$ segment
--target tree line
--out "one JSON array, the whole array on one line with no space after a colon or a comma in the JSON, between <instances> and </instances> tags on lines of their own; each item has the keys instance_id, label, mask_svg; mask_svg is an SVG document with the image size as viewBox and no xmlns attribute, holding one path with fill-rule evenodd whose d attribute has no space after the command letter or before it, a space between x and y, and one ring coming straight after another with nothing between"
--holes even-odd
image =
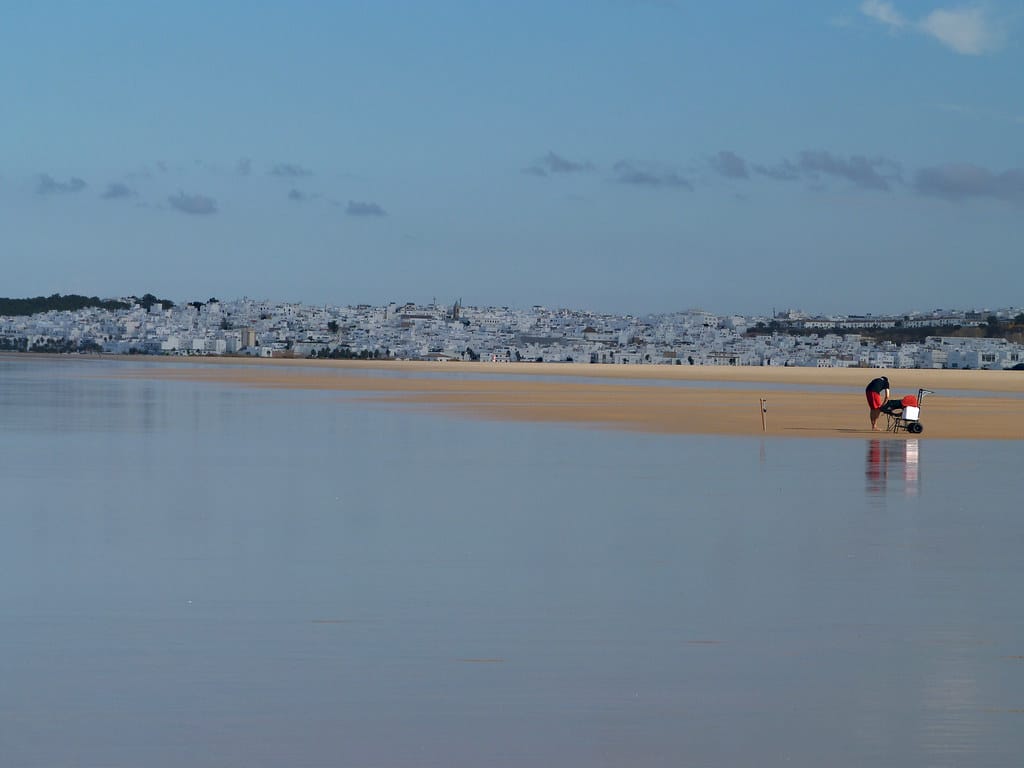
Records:
<instances>
[{"instance_id":1,"label":"tree line","mask_svg":"<svg viewBox=\"0 0 1024 768\"><path fill-rule=\"evenodd\" d=\"M77 342L65 339L41 338L36 340L30 345L27 337L10 337L0 336L0 351L9 352L51 353L58 354L81 353L102 353L102 347L99 343L89 340L85 340Z\"/></svg>"},{"instance_id":2,"label":"tree line","mask_svg":"<svg viewBox=\"0 0 1024 768\"><path fill-rule=\"evenodd\" d=\"M842 335L848 333L855 334L876 343L891 342L895 344L915 343L923 343L927 337L934 336L980 338L1000 338L1019 343L1024 341L1024 312L1011 319L1002 320L993 315L988 316L984 325L976 326L931 326L910 328L903 325L903 321L896 321L895 327L880 328L828 329L795 328L788 324L773 320L767 323L758 322L755 327L748 329L745 335L749 337L776 333L793 336L818 336L830 333Z\"/></svg>"},{"instance_id":3,"label":"tree line","mask_svg":"<svg viewBox=\"0 0 1024 768\"><path fill-rule=\"evenodd\" d=\"M131 295L127 300L103 299L75 294L62 295L56 293L48 297L20 298L0 298L0 316L26 316L53 311L76 311L89 308L97 308L107 310L124 310L132 308L132 302L137 303L147 310L158 302L164 309L172 308L175 302L165 299L160 299L149 293L140 298Z\"/></svg>"}]
</instances>

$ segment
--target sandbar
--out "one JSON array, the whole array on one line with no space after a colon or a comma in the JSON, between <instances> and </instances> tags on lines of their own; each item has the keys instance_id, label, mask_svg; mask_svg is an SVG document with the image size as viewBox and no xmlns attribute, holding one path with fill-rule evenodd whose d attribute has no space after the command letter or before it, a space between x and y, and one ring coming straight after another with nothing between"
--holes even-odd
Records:
<instances>
[{"instance_id":1,"label":"sandbar","mask_svg":"<svg viewBox=\"0 0 1024 768\"><path fill-rule=\"evenodd\" d=\"M336 390L381 406L407 407L491 420L545 422L650 433L829 438L895 438L1003 440L1024 440L1024 371L690 366L620 366L576 364L343 361L199 357L195 358L132 358L167 364L125 367L117 376L303 390ZM920 387L935 391L921 404L921 434L871 432L863 388L871 378L888 375L894 396L915 394ZM761 398L768 406L762 421Z\"/></svg>"}]
</instances>

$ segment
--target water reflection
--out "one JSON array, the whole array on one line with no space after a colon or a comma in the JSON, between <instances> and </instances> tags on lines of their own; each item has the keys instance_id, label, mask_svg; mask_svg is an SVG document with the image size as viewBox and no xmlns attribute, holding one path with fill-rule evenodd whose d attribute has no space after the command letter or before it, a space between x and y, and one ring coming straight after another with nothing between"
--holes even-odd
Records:
<instances>
[{"instance_id":1,"label":"water reflection","mask_svg":"<svg viewBox=\"0 0 1024 768\"><path fill-rule=\"evenodd\" d=\"M106 390L89 365L29 360L0 370L1 580L0 585L0 768L80 765L215 768L226 765L385 765L402 768L460 765L654 768L672 764L931 768L1012 766L1020 763L1024 625L1020 620L1024 518L1018 512L1020 451L1008 443L928 440L929 486L919 488L919 442L889 435L867 443L866 480L856 477L858 441L657 436L459 419L374 408L336 394L128 380ZM79 371L75 387L48 385Z\"/></svg>"},{"instance_id":2,"label":"water reflection","mask_svg":"<svg viewBox=\"0 0 1024 768\"><path fill-rule=\"evenodd\" d=\"M918 439L898 440L889 440L873 439L867 442L866 467L865 474L866 478L865 489L868 494L877 495L886 495L891 490L897 490L901 488L905 496L916 496L920 488L919 461L919 443Z\"/></svg>"}]
</instances>

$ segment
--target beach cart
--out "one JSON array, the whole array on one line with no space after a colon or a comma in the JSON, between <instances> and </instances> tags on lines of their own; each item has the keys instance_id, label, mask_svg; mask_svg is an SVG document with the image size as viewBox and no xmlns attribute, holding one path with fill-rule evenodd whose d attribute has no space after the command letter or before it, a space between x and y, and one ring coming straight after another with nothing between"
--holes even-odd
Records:
<instances>
[{"instance_id":1,"label":"beach cart","mask_svg":"<svg viewBox=\"0 0 1024 768\"><path fill-rule=\"evenodd\" d=\"M905 431L912 434L920 434L923 430L923 426L920 421L920 414L923 401L926 395L935 393L930 390L921 388L916 395L908 395L898 400L890 400L882 406L881 411L887 415L887 430L892 432Z\"/></svg>"}]
</instances>

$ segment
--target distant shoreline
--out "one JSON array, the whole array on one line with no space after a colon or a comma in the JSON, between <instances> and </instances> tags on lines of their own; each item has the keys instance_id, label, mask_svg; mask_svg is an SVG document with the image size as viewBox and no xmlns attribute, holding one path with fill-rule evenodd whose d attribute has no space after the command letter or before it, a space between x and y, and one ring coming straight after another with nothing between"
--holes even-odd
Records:
<instances>
[{"instance_id":1,"label":"distant shoreline","mask_svg":"<svg viewBox=\"0 0 1024 768\"><path fill-rule=\"evenodd\" d=\"M410 406L430 412L492 420L540 422L651 433L824 438L905 438L914 436L871 431L863 391L868 380L884 373L890 378L894 396L913 394L921 387L935 391L923 404L920 421L924 429L921 439L1024 440L1024 374L1016 371L843 369L687 366L620 366L552 363L442 363L407 361L334 361L224 357L104 356L104 360L136 364L102 374L117 378L191 381L254 387L347 392L378 406ZM760 397L767 398L766 430L762 431ZM985 392L985 397L972 398L964 392ZM821 386L846 390L822 392ZM661 386L636 386L648 381ZM37 360L56 357L37 354ZM137 363L159 363L140 368ZM759 392L758 384L772 387Z\"/></svg>"},{"instance_id":2,"label":"distant shoreline","mask_svg":"<svg viewBox=\"0 0 1024 768\"><path fill-rule=\"evenodd\" d=\"M618 365L608 364L538 362L445 362L402 360L324 360L309 358L266 358L237 355L231 356L198 355L194 356L153 355L70 354L66 355L20 352L0 352L0 357L32 357L40 359L99 359L113 361L156 363L171 365L192 365L297 368L316 370L402 371L406 375L415 373L492 374L511 376L544 376L694 382L718 382L784 385L864 386L871 378L885 374L893 383L894 390L906 393L919 388L991 392L1024 393L1024 371L957 369L822 368L799 366Z\"/></svg>"}]
</instances>

